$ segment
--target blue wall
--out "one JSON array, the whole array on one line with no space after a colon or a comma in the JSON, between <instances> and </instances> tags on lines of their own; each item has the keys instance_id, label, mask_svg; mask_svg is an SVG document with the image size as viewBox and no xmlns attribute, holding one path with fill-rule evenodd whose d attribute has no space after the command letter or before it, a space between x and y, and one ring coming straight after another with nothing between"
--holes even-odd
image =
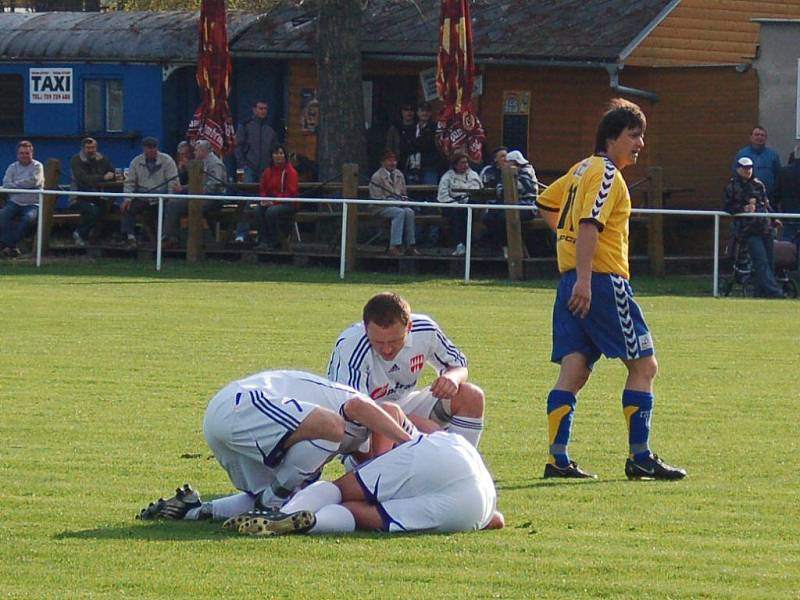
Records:
<instances>
[{"instance_id":1,"label":"blue wall","mask_svg":"<svg viewBox=\"0 0 800 600\"><path fill-rule=\"evenodd\" d=\"M49 158L59 158L62 162L62 174L61 183L66 184L70 181L69 161L73 155L79 151L80 141L85 136L83 118L84 107L83 90L83 79L117 78L122 80L124 98L123 121L124 131L119 134L90 134L98 139L100 152L109 157L115 167L125 168L136 154L141 152L140 142L142 136L151 135L161 138L163 134L161 68L157 65L89 64L67 63L0 63L0 74L19 74L24 82L24 133L18 137L3 136L0 140L0 165L3 169L15 159L15 145L18 140L24 138L32 140L35 148L35 158L44 163ZM29 71L31 67L44 67L48 68L69 67L73 68L73 102L69 104L30 104Z\"/></svg>"}]
</instances>

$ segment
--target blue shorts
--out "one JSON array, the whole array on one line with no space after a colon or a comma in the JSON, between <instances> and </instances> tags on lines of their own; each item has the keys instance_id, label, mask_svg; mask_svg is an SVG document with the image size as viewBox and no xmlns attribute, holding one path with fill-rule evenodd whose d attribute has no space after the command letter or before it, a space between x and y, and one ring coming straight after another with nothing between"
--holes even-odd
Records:
<instances>
[{"instance_id":1,"label":"blue shorts","mask_svg":"<svg viewBox=\"0 0 800 600\"><path fill-rule=\"evenodd\" d=\"M553 313L553 346L551 361L559 363L563 357L578 351L587 356L590 369L602 354L609 358L636 359L654 354L654 347L651 335L639 306L634 299L632 288L626 279L616 275L593 273L591 284L592 298L589 314L583 319L575 316L569 311L568 304L577 276L574 270L563 274L559 283Z\"/></svg>"}]
</instances>

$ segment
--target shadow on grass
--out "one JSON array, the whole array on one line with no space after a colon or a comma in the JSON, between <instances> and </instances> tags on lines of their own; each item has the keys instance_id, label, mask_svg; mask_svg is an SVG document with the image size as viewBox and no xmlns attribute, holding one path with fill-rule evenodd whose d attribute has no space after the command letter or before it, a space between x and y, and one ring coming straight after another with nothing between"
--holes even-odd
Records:
<instances>
[{"instance_id":1,"label":"shadow on grass","mask_svg":"<svg viewBox=\"0 0 800 600\"><path fill-rule=\"evenodd\" d=\"M581 485L591 486L607 484L627 483L629 481L624 477L619 478L607 479L537 479L525 483L515 484L496 484L497 491L508 491L554 487L558 486Z\"/></svg>"},{"instance_id":2,"label":"shadow on grass","mask_svg":"<svg viewBox=\"0 0 800 600\"><path fill-rule=\"evenodd\" d=\"M431 282L443 285L467 285L479 288L517 289L543 289L556 291L557 275L523 281L513 281L503 278L474 279L468 284L464 284L462 276L443 273L423 273L412 275L400 275L396 272L376 272L358 271L347 273L345 281L339 279L338 267L306 266L302 267L269 263L238 263L210 260L194 264L183 261L165 261L161 272L155 271L153 264L145 261L133 262L129 260L104 259L96 262L54 262L37 269L33 264L0 262L0 275L43 278L42 285L53 285L49 277L95 278L91 281L69 281L66 285L103 285L114 284L137 285L183 281L302 283L308 284L329 285L335 283L357 285L363 284L392 286ZM634 286L638 296L658 295L709 296L711 291L710 275L699 276L635 277Z\"/></svg>"}]
</instances>

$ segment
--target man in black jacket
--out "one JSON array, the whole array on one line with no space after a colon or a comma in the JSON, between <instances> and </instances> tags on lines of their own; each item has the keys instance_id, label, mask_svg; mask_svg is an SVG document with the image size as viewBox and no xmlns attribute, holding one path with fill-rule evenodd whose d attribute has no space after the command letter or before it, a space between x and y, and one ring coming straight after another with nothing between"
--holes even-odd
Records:
<instances>
[{"instance_id":1,"label":"man in black jacket","mask_svg":"<svg viewBox=\"0 0 800 600\"><path fill-rule=\"evenodd\" d=\"M259 182L262 173L271 163L271 155L278 143L277 135L273 128L267 123L268 103L263 100L257 100L253 105L251 118L241 123L236 132L236 145L235 152L238 168L244 170L244 181L250 183Z\"/></svg>"},{"instance_id":2,"label":"man in black jacket","mask_svg":"<svg viewBox=\"0 0 800 600\"><path fill-rule=\"evenodd\" d=\"M738 218L734 222L734 229L738 244L745 244L751 258L756 284L755 296L771 298L784 298L783 290L776 282L773 271L773 250L772 221L769 217L755 218ZM736 173L727 184L725 190L725 210L731 214L746 213L768 213L772 212L764 184L753 176L753 161L747 157L738 158Z\"/></svg>"},{"instance_id":3,"label":"man in black jacket","mask_svg":"<svg viewBox=\"0 0 800 600\"><path fill-rule=\"evenodd\" d=\"M78 191L98 191L100 184L114 180L115 172L112 163L104 156L98 152L97 142L94 138L88 137L82 140L80 152L72 157L71 162L72 188ZM87 239L96 239L99 234L97 224L107 209L107 201L100 196L94 197L82 196L76 198L74 203L78 209L80 216L79 224L73 233L73 238L77 246L84 246Z\"/></svg>"}]
</instances>

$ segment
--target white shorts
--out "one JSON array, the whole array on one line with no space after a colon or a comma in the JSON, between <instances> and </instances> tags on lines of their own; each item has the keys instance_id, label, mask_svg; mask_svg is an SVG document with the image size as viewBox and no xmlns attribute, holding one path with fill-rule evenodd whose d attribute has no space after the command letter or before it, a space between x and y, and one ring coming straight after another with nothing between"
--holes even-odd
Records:
<instances>
[{"instance_id":1,"label":"white shorts","mask_svg":"<svg viewBox=\"0 0 800 600\"><path fill-rule=\"evenodd\" d=\"M423 530L445 532L482 530L489 522L496 508L496 492L492 478L475 448L460 435L443 432L435 432L404 444L356 468L355 474L365 493L367 500L377 505L384 521L384 530L392 532L419 531Z\"/></svg>"},{"instance_id":2,"label":"white shorts","mask_svg":"<svg viewBox=\"0 0 800 600\"><path fill-rule=\"evenodd\" d=\"M445 426L449 422L450 400L441 400L445 415L440 411L434 411L434 407L441 401L431 393L430 386L419 390L415 390L399 400L397 403L406 415L417 415L434 421L440 425Z\"/></svg>"},{"instance_id":3,"label":"white shorts","mask_svg":"<svg viewBox=\"0 0 800 600\"><path fill-rule=\"evenodd\" d=\"M233 382L216 394L209 404L204 419L204 434L208 445L236 488L245 492L256 494L269 487L274 479L273 470L281 461L285 452L283 443L318 406L288 398L269 398L258 390L245 389Z\"/></svg>"}]
</instances>

